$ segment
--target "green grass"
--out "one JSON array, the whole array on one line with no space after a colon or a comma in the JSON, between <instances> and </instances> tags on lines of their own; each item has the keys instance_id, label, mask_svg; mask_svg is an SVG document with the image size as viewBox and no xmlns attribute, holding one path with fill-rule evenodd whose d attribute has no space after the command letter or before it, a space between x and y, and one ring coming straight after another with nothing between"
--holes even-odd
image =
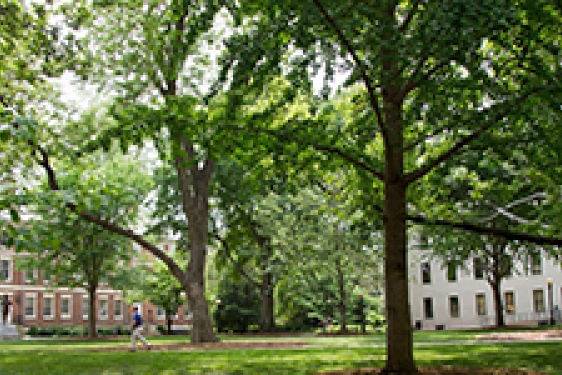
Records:
<instances>
[{"instance_id":1,"label":"green grass","mask_svg":"<svg viewBox=\"0 0 562 375\"><path fill-rule=\"evenodd\" d=\"M384 334L375 335L343 337L302 336L286 337L222 337L223 341L235 340L262 341L282 340L305 341L310 346L302 349L252 350L229 350L185 351L92 352L88 349L119 345L128 346L128 340L110 341L106 340L88 341L43 340L33 341L0 341L0 375L25 374L93 374L107 375L142 374L311 374L320 371L348 368L379 367L384 365L385 355ZM562 363L559 359L562 346L561 342L544 342L480 344L471 342L478 331L424 331L415 333L415 355L417 364L430 367L446 365L480 368L486 367L499 368L520 368L544 371L554 374L562 374ZM186 341L186 337L159 337L150 339L154 344ZM465 339L467 343L460 344Z\"/></svg>"}]
</instances>

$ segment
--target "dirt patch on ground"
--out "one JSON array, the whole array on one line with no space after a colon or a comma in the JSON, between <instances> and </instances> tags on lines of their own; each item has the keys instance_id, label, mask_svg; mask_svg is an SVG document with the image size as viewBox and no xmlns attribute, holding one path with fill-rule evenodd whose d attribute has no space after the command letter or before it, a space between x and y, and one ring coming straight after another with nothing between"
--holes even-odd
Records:
<instances>
[{"instance_id":1,"label":"dirt patch on ground","mask_svg":"<svg viewBox=\"0 0 562 375\"><path fill-rule=\"evenodd\" d=\"M426 368L422 367L418 368L419 372L419 375L546 375L547 373L526 370L506 369L484 369L464 368L443 366L445 367L431 368ZM371 368L365 368L358 370L336 371L322 372L317 375L377 375L381 373L381 369Z\"/></svg>"},{"instance_id":2,"label":"dirt patch on ground","mask_svg":"<svg viewBox=\"0 0 562 375\"><path fill-rule=\"evenodd\" d=\"M287 341L288 342L279 341L230 341L228 342L206 343L195 344L188 342L183 343L163 344L157 343L151 345L151 350L156 351L167 351L172 350L176 351L180 350L184 351L203 350L230 350L253 349L260 349L295 348L303 347L309 344L305 342ZM105 351L127 351L131 348L127 345L121 345L117 346L92 349L92 351L104 352ZM137 346L137 350L148 350L140 342Z\"/></svg>"},{"instance_id":3,"label":"dirt patch on ground","mask_svg":"<svg viewBox=\"0 0 562 375\"><path fill-rule=\"evenodd\" d=\"M562 339L562 330L546 330L544 331L525 331L503 332L496 332L489 334L476 335L476 339L481 340L511 341L535 341L557 339Z\"/></svg>"}]
</instances>

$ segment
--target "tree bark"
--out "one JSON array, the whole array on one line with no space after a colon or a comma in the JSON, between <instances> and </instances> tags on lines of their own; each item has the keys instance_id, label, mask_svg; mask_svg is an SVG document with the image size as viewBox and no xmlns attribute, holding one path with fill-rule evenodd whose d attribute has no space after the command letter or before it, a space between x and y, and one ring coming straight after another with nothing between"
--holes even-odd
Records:
<instances>
[{"instance_id":1,"label":"tree bark","mask_svg":"<svg viewBox=\"0 0 562 375\"><path fill-rule=\"evenodd\" d=\"M166 315L167 329L167 334L170 335L172 334L172 317L173 313L172 312L166 311Z\"/></svg>"},{"instance_id":2,"label":"tree bark","mask_svg":"<svg viewBox=\"0 0 562 375\"><path fill-rule=\"evenodd\" d=\"M96 287L88 288L89 303L88 326L88 338L93 339L97 337L96 320L95 300L96 296Z\"/></svg>"},{"instance_id":3,"label":"tree bark","mask_svg":"<svg viewBox=\"0 0 562 375\"><path fill-rule=\"evenodd\" d=\"M210 317L208 303L205 296L205 292L206 288L204 275L206 260L206 252L208 229L208 210L202 210L196 212L192 211L188 213L188 230L190 255L186 278L186 291L188 299L188 305L193 314L193 328L191 336L191 342L195 343L210 342L216 342L218 339L213 329L212 322ZM206 202L200 202L202 206L207 206Z\"/></svg>"},{"instance_id":4,"label":"tree bark","mask_svg":"<svg viewBox=\"0 0 562 375\"><path fill-rule=\"evenodd\" d=\"M179 152L175 157L175 165L178 176L179 187L181 191L183 210L187 218L188 226L189 261L187 271L181 281L187 295L189 307L193 315L193 327L191 337L191 343L215 342L219 341L214 331L205 294L205 271L208 235L209 204L208 200L210 183L215 162L209 159L198 163L193 145L181 133L172 135L175 142L183 152Z\"/></svg>"},{"instance_id":5,"label":"tree bark","mask_svg":"<svg viewBox=\"0 0 562 375\"><path fill-rule=\"evenodd\" d=\"M494 301L495 313L495 321L497 327L505 327L505 321L504 317L502 300L501 295L501 280L497 280L497 281L490 283L492 289Z\"/></svg>"},{"instance_id":6,"label":"tree bark","mask_svg":"<svg viewBox=\"0 0 562 375\"><path fill-rule=\"evenodd\" d=\"M276 327L275 328L274 307L275 309L274 292L273 277L270 271L266 271L262 276L262 284L260 288L261 300L261 307L260 322L259 324L261 332L274 332Z\"/></svg>"},{"instance_id":7,"label":"tree bark","mask_svg":"<svg viewBox=\"0 0 562 375\"><path fill-rule=\"evenodd\" d=\"M390 85L383 92L384 107L386 120L385 163L384 195L385 201L383 218L385 234L385 276L387 335L387 359L386 366L383 370L383 374L417 374L413 353L413 334L409 301L407 257L407 211L406 200L407 184L404 174L403 139L403 131L401 113L401 102L398 98L397 90Z\"/></svg>"}]
</instances>

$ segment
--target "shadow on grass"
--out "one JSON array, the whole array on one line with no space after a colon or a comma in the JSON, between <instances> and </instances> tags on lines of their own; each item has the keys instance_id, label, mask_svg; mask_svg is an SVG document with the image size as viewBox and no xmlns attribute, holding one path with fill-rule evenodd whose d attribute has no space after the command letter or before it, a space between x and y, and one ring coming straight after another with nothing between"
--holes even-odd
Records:
<instances>
[{"instance_id":1,"label":"shadow on grass","mask_svg":"<svg viewBox=\"0 0 562 375\"><path fill-rule=\"evenodd\" d=\"M312 374L323 371L372 367L380 367L384 366L385 352L384 348L331 348L327 349L250 350L184 352L180 351L172 352L105 352L97 353L84 350L60 351L38 351L3 353L0 357L0 373L4 375L37 374L90 374L94 375L155 374L175 375L180 374ZM559 342L531 343L505 343L490 345L453 345L416 348L415 354L418 365L427 367L450 366L477 368L516 368L550 372L554 374L562 373L562 364L559 360L559 353L562 348Z\"/></svg>"}]
</instances>

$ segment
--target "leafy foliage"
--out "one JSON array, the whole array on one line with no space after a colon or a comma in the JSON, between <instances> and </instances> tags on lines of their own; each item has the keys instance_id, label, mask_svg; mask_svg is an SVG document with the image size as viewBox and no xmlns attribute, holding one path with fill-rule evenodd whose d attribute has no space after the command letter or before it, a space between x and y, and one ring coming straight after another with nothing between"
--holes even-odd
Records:
<instances>
[{"instance_id":1,"label":"leafy foliage","mask_svg":"<svg viewBox=\"0 0 562 375\"><path fill-rule=\"evenodd\" d=\"M259 319L259 296L255 287L246 278L235 278L232 274L224 273L219 283L217 306L214 316L218 331L243 332L247 332L250 326L257 326Z\"/></svg>"}]
</instances>

